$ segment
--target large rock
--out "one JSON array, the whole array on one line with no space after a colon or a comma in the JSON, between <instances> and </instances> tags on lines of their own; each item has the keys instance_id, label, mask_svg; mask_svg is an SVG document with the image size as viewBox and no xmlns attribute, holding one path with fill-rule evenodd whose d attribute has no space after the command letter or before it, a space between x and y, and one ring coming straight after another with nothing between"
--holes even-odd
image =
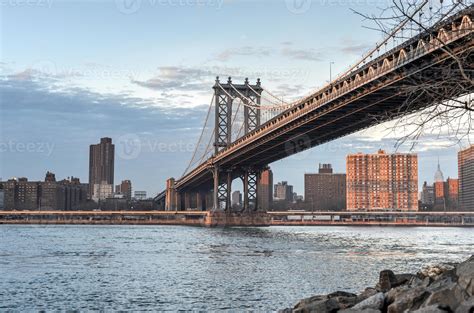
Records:
<instances>
[{"instance_id":1,"label":"large rock","mask_svg":"<svg viewBox=\"0 0 474 313\"><path fill-rule=\"evenodd\" d=\"M340 291L339 291L323 296L320 295L301 300L293 309L292 312L297 313L306 313L313 312L318 313L335 312L341 309L349 308L355 304L357 300L357 295L351 293Z\"/></svg>"},{"instance_id":2,"label":"large rock","mask_svg":"<svg viewBox=\"0 0 474 313\"><path fill-rule=\"evenodd\" d=\"M385 298L384 293L380 292L358 303L351 308L353 309L360 310L369 309L382 310L384 306L384 304Z\"/></svg>"},{"instance_id":3,"label":"large rock","mask_svg":"<svg viewBox=\"0 0 474 313\"><path fill-rule=\"evenodd\" d=\"M393 271L389 270L384 270L379 273L379 281L377 285L376 284L376 289L380 291L385 292L391 289L392 287L393 286L397 284L397 280Z\"/></svg>"},{"instance_id":4,"label":"large rock","mask_svg":"<svg viewBox=\"0 0 474 313\"><path fill-rule=\"evenodd\" d=\"M473 255L466 261L459 264L456 269L456 274L458 277L458 283L460 287L464 289L469 296L473 296L474 294L474 255Z\"/></svg>"},{"instance_id":5,"label":"large rock","mask_svg":"<svg viewBox=\"0 0 474 313\"><path fill-rule=\"evenodd\" d=\"M296 307L291 311L294 313L329 313L336 312L340 308L338 303L336 299L323 299L325 300L320 300L313 302L306 303L305 305L301 305Z\"/></svg>"},{"instance_id":6,"label":"large rock","mask_svg":"<svg viewBox=\"0 0 474 313\"><path fill-rule=\"evenodd\" d=\"M381 311L380 310L368 308L364 309L358 309L350 308L343 310L337 312L340 313L381 313Z\"/></svg>"},{"instance_id":7,"label":"large rock","mask_svg":"<svg viewBox=\"0 0 474 313\"><path fill-rule=\"evenodd\" d=\"M358 303L378 293L377 289L369 287L362 292L362 293L357 296L357 298L356 302Z\"/></svg>"},{"instance_id":8,"label":"large rock","mask_svg":"<svg viewBox=\"0 0 474 313\"><path fill-rule=\"evenodd\" d=\"M445 313L450 312L452 311L445 310L441 308L437 305L434 305L430 306L418 309L414 311L410 311L413 313Z\"/></svg>"},{"instance_id":9,"label":"large rock","mask_svg":"<svg viewBox=\"0 0 474 313\"><path fill-rule=\"evenodd\" d=\"M426 300L431 294L423 287L419 287L411 288L405 285L393 289L389 291L386 295L388 307L387 310L388 313L397 313L407 311L415 310L419 308Z\"/></svg>"},{"instance_id":10,"label":"large rock","mask_svg":"<svg viewBox=\"0 0 474 313\"><path fill-rule=\"evenodd\" d=\"M459 313L474 313L474 255L466 261L459 264L445 264L426 267L416 275L408 274L395 274L390 270L380 271L379 281L374 288L367 288L358 295L340 291L325 295L316 296L301 300L293 309L286 309L280 312L286 313L295 312L307 312L324 313L328 312L353 313L378 313L382 312L393 313L405 312L428 313L454 312Z\"/></svg>"},{"instance_id":11,"label":"large rock","mask_svg":"<svg viewBox=\"0 0 474 313\"><path fill-rule=\"evenodd\" d=\"M474 297L472 297L467 300L461 303L457 308L455 312L456 313L470 313L474 312Z\"/></svg>"},{"instance_id":12,"label":"large rock","mask_svg":"<svg viewBox=\"0 0 474 313\"><path fill-rule=\"evenodd\" d=\"M438 305L442 308L447 309L451 311L455 310L461 302L465 301L468 297L467 293L457 284L457 282L450 277L446 277L448 278L440 279L431 284L427 289L430 293L430 295L423 304L422 307L429 307L434 305Z\"/></svg>"},{"instance_id":13,"label":"large rock","mask_svg":"<svg viewBox=\"0 0 474 313\"><path fill-rule=\"evenodd\" d=\"M451 264L437 264L435 265L430 265L423 268L418 274L418 276L422 278L429 277L433 279L437 279L438 277L439 276L447 271L453 270L455 267Z\"/></svg>"}]
</instances>

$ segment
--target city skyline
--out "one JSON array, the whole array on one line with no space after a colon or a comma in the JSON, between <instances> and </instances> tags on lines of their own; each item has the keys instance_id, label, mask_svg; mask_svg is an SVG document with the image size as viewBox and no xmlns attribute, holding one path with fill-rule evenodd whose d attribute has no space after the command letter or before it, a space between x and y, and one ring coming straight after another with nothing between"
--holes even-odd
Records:
<instances>
[{"instance_id":1,"label":"city skyline","mask_svg":"<svg viewBox=\"0 0 474 313\"><path fill-rule=\"evenodd\" d=\"M362 18L350 11L350 7L369 13L375 10L372 5L354 4L326 5L315 2L301 12L285 1L257 4L248 10L249 3L226 1L198 8L191 6L154 6L144 0L141 7L121 6L121 1L106 3L51 3L51 7L17 6L1 7L5 30L15 25L16 37L10 32L3 33L5 45L1 66L0 91L2 95L2 132L0 177L25 176L39 179L47 169L63 177L74 175L87 182L87 148L100 137L112 137L117 145L116 180L131 179L137 188L153 195L164 189L166 178L179 178L191 156L205 114L215 76L233 76L236 81L249 77L253 82L260 77L263 85L288 100L300 97L329 79L330 63L334 77L380 40L380 34L363 28ZM304 173L316 171L316 164L331 162L336 172L343 172L345 154L383 149L392 154L397 135L383 133L384 125L334 141L271 164L276 181L289 180L299 194L303 193ZM439 156L446 176L457 177L457 147L454 139L440 138L433 134L424 136L413 152L418 153L420 162L419 188L424 180L430 180ZM215 28L216 20L224 25L235 20L235 11L247 12L248 21L237 28L217 27L217 36L226 29L226 41L207 37L206 30ZM91 57L88 32L81 27L85 22L92 27L102 25L104 19L108 21L108 27L98 27L97 39L92 41L94 53ZM308 41L307 36L298 31L307 24L324 32L313 31L314 40ZM30 31L33 27L43 34L42 41L50 44L39 50L34 48L42 44ZM271 24L274 16L278 17L287 28L263 26ZM325 27L331 18L344 21L329 29ZM170 28L175 36L168 32L151 32L161 26ZM189 35L189 28L201 30L195 35ZM201 19L193 15L196 9L203 13ZM256 29L266 32L266 38L261 38ZM188 42L198 49L183 49ZM129 46L122 45L131 37L135 38ZM34 169L23 166L35 162ZM77 18L77 12L83 12L81 19ZM169 45L160 45L160 39ZM149 45L145 50L141 42ZM68 32L77 36L67 36Z\"/></svg>"},{"instance_id":2,"label":"city skyline","mask_svg":"<svg viewBox=\"0 0 474 313\"><path fill-rule=\"evenodd\" d=\"M457 158L459 150L451 149L456 159L454 165L442 161L447 159L450 160L451 156L443 158L430 155L424 157L430 159L430 170L420 161L420 165L418 171L419 176L418 183L419 190L421 190L424 182L431 184L435 182L435 175L439 165L445 178L458 178ZM275 168L280 168L277 163L283 163L288 161L283 160L271 164L271 168L277 178L273 181L286 181L294 187L294 191L300 194L304 194L304 178L305 174L311 174L319 172L317 166L326 162L316 160L310 163L314 167L303 168L299 165L301 172L298 172L297 175L292 175L292 181L276 171ZM355 153L363 153L360 151L367 151L364 153L373 153L375 150L367 149L362 149L356 152L351 152L343 156L342 163L340 159L328 158L326 163L331 163L335 173L346 174L346 156ZM30 180L40 180L44 176L44 172L49 171L56 173L61 173L52 168L35 170L32 172L41 172L39 177L27 173L26 171L24 175L15 175L7 177L0 176L0 181L15 178L27 177ZM86 173L72 173L66 170L66 174L57 174L61 177L76 177L84 181L89 181L88 170L90 165L89 162L89 155L86 155L87 160ZM304 156L306 162L318 147L301 152ZM145 190L150 196L154 196L158 191L151 191L146 188L137 188L137 190ZM115 177L116 181L128 180L129 176L119 176L119 178ZM121 169L115 166L113 171L121 173ZM133 185L143 186L139 180ZM287 158L290 159L298 159L298 155ZM434 157L437 163L435 164L431 162ZM419 160L422 160L419 153L417 153ZM285 171L284 164L280 169ZM300 160L294 160L295 164Z\"/></svg>"}]
</instances>

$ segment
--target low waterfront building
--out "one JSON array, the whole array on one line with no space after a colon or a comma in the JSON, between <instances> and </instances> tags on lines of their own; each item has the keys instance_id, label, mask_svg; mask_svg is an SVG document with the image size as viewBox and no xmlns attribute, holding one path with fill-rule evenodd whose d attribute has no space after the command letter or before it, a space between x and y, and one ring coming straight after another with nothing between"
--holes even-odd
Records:
<instances>
[{"instance_id":1,"label":"low waterfront building","mask_svg":"<svg viewBox=\"0 0 474 313\"><path fill-rule=\"evenodd\" d=\"M130 209L130 203L127 199L123 198L119 198L113 197L112 198L108 198L103 201L100 202L100 209L107 211L125 211Z\"/></svg>"},{"instance_id":2,"label":"low waterfront building","mask_svg":"<svg viewBox=\"0 0 474 313\"><path fill-rule=\"evenodd\" d=\"M93 201L98 202L106 199L111 197L113 194L113 185L109 184L105 181L101 182L103 183L93 185L92 198Z\"/></svg>"},{"instance_id":3,"label":"low waterfront building","mask_svg":"<svg viewBox=\"0 0 474 313\"><path fill-rule=\"evenodd\" d=\"M458 153L458 163L459 185L459 209L463 211L474 211L474 145L472 145L468 148L463 150Z\"/></svg>"},{"instance_id":4,"label":"low waterfront building","mask_svg":"<svg viewBox=\"0 0 474 313\"><path fill-rule=\"evenodd\" d=\"M120 185L116 185L115 189L115 193L123 195L124 198L128 200L131 200L132 196L132 184L130 180L123 180Z\"/></svg>"},{"instance_id":5,"label":"low waterfront building","mask_svg":"<svg viewBox=\"0 0 474 313\"><path fill-rule=\"evenodd\" d=\"M0 182L0 210L3 210L4 208L4 193L3 184L4 183Z\"/></svg>"},{"instance_id":6,"label":"low waterfront building","mask_svg":"<svg viewBox=\"0 0 474 313\"><path fill-rule=\"evenodd\" d=\"M400 153L392 154L386 154L383 150L379 150L377 154L364 154L360 153L347 156L347 175L346 180L347 210L355 211L360 210L405 210L414 211L418 210L418 163L416 154L404 154Z\"/></svg>"},{"instance_id":7,"label":"low waterfront building","mask_svg":"<svg viewBox=\"0 0 474 313\"><path fill-rule=\"evenodd\" d=\"M145 200L147 199L147 195L146 191L136 191L135 190L134 195L135 200Z\"/></svg>"},{"instance_id":8,"label":"low waterfront building","mask_svg":"<svg viewBox=\"0 0 474 313\"><path fill-rule=\"evenodd\" d=\"M339 174L333 173L332 164L319 164L319 168L318 173L305 174L304 179L304 183L305 193L304 198L306 203L306 207L311 210L329 210L340 211L346 209L346 174Z\"/></svg>"},{"instance_id":9,"label":"low waterfront building","mask_svg":"<svg viewBox=\"0 0 474 313\"><path fill-rule=\"evenodd\" d=\"M35 210L39 209L46 210L71 210L80 209L82 204L87 200L87 188L80 184L79 179L74 178L57 182L53 173L47 172L44 182L38 181L28 181L28 178L11 179L4 183L4 198L5 196L4 207L7 210Z\"/></svg>"}]
</instances>

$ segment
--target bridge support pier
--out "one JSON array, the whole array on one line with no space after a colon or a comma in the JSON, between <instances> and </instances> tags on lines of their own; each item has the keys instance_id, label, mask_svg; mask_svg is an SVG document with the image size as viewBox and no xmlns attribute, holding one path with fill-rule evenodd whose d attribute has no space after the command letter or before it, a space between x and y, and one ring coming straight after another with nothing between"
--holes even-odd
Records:
<instances>
[{"instance_id":1,"label":"bridge support pier","mask_svg":"<svg viewBox=\"0 0 474 313\"><path fill-rule=\"evenodd\" d=\"M178 198L177 192L175 188L175 179L173 178L169 178L166 182L165 210L169 211L173 211L178 209L177 200L177 196Z\"/></svg>"},{"instance_id":2,"label":"bridge support pier","mask_svg":"<svg viewBox=\"0 0 474 313\"><path fill-rule=\"evenodd\" d=\"M196 208L198 211L202 211L206 209L206 197L205 192L204 192L201 190L196 193Z\"/></svg>"},{"instance_id":3,"label":"bridge support pier","mask_svg":"<svg viewBox=\"0 0 474 313\"><path fill-rule=\"evenodd\" d=\"M243 208L245 212L249 212L254 211L258 209L258 183L260 179L260 175L261 171L252 169L245 169L242 176L243 186Z\"/></svg>"},{"instance_id":4,"label":"bridge support pier","mask_svg":"<svg viewBox=\"0 0 474 313\"><path fill-rule=\"evenodd\" d=\"M213 211L220 210L230 210L231 204L231 193L232 175L232 171L224 171L215 166L213 173L214 180L213 193Z\"/></svg>"},{"instance_id":5,"label":"bridge support pier","mask_svg":"<svg viewBox=\"0 0 474 313\"><path fill-rule=\"evenodd\" d=\"M184 210L187 210L191 208L191 196L190 192L185 192L184 195Z\"/></svg>"}]
</instances>

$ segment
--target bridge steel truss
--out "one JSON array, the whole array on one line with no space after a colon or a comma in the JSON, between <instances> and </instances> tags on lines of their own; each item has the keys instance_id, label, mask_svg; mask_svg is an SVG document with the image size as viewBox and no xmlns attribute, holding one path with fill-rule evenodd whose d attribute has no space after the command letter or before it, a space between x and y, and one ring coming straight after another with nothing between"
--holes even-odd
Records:
<instances>
[{"instance_id":1,"label":"bridge steel truss","mask_svg":"<svg viewBox=\"0 0 474 313\"><path fill-rule=\"evenodd\" d=\"M304 98L292 107L231 143L219 149L215 155L176 181L174 188L185 191L202 186L215 186L217 181L222 184L253 170L258 179L258 174L266 165L308 148L316 146L355 132L406 114L419 111L432 105L433 99L420 94L409 106L405 105L409 95L404 87L413 79L423 84L437 78L437 86L455 90L452 85L453 79L445 80L443 68L452 64L453 56L465 55L467 65L466 72L473 79L474 68L473 7L467 9L409 40L332 82L323 88ZM298 143L302 137L305 144L301 149L288 149L288 143ZM472 93L474 89L473 83L463 82L463 92ZM217 200L228 205L230 189ZM460 74L455 71L450 74L456 76ZM447 53L445 48L449 48L452 53Z\"/></svg>"}]
</instances>

